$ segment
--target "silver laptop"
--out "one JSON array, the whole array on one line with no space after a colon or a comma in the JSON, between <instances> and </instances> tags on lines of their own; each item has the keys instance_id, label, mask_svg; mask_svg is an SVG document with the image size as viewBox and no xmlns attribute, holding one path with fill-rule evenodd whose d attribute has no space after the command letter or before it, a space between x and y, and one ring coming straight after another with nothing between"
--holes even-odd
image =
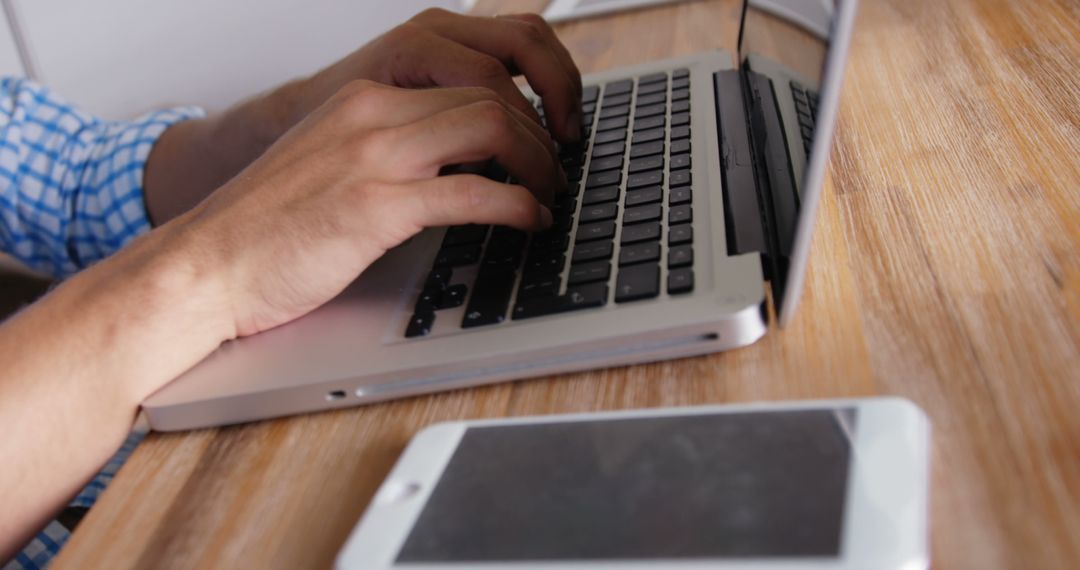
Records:
<instances>
[{"instance_id":1,"label":"silver laptop","mask_svg":"<svg viewBox=\"0 0 1080 570\"><path fill-rule=\"evenodd\" d=\"M557 199L554 228L531 235L503 227L471 226L429 229L384 256L335 300L293 323L221 346L215 353L143 402L151 426L159 431L197 428L342 407L516 379L711 353L751 344L768 332L768 289L781 327L792 319L798 304L834 124L856 5L855 0L826 1L828 21L811 26L796 16L804 0L757 0L742 10L737 57L723 50L593 74L584 78L587 144L560 150L573 190ZM497 179L505 176L495 164L487 174Z\"/></svg>"}]
</instances>

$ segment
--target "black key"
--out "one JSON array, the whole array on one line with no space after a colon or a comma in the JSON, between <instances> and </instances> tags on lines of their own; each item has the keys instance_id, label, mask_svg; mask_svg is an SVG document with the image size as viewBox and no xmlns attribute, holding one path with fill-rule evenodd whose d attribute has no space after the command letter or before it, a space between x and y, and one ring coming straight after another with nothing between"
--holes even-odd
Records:
<instances>
[{"instance_id":1,"label":"black key","mask_svg":"<svg viewBox=\"0 0 1080 570\"><path fill-rule=\"evenodd\" d=\"M488 226L482 225L469 224L469 225L456 226L448 228L442 243L443 247L450 246L468 244L473 244L483 242L487 234Z\"/></svg>"},{"instance_id":2,"label":"black key","mask_svg":"<svg viewBox=\"0 0 1080 570\"><path fill-rule=\"evenodd\" d=\"M581 211L580 218L581 223L587 223L613 219L617 217L618 211L618 205L615 201L607 203L584 207Z\"/></svg>"},{"instance_id":3,"label":"black key","mask_svg":"<svg viewBox=\"0 0 1080 570\"><path fill-rule=\"evenodd\" d=\"M663 184L664 178L664 173L662 169L653 171L641 172L629 175L627 179L627 188L630 189L646 186L659 185Z\"/></svg>"},{"instance_id":4,"label":"black key","mask_svg":"<svg viewBox=\"0 0 1080 570\"><path fill-rule=\"evenodd\" d=\"M518 229L493 235L485 252L483 261L485 265L503 265L515 268L520 262L527 235ZM564 210L560 210L559 215L564 216L570 215Z\"/></svg>"},{"instance_id":5,"label":"black key","mask_svg":"<svg viewBox=\"0 0 1080 570\"><path fill-rule=\"evenodd\" d=\"M619 303L654 297L659 294L659 266L654 263L636 265L620 269L617 279L615 295L615 301Z\"/></svg>"},{"instance_id":6,"label":"black key","mask_svg":"<svg viewBox=\"0 0 1080 570\"><path fill-rule=\"evenodd\" d=\"M574 250L571 261L575 264L587 261L611 259L613 251L613 244L611 240L605 241L591 242L577 245Z\"/></svg>"},{"instance_id":7,"label":"black key","mask_svg":"<svg viewBox=\"0 0 1080 570\"><path fill-rule=\"evenodd\" d=\"M592 85L584 88L583 90L582 101L585 103L595 102L599 94L599 86Z\"/></svg>"},{"instance_id":8,"label":"black key","mask_svg":"<svg viewBox=\"0 0 1080 570\"><path fill-rule=\"evenodd\" d=\"M568 180L568 185L565 194L572 197L576 197L580 191L580 179L576 180Z\"/></svg>"},{"instance_id":9,"label":"black key","mask_svg":"<svg viewBox=\"0 0 1080 570\"><path fill-rule=\"evenodd\" d=\"M623 94L605 95L603 102L604 109L617 106L628 105L631 99L631 95L628 93Z\"/></svg>"},{"instance_id":10,"label":"black key","mask_svg":"<svg viewBox=\"0 0 1080 570\"><path fill-rule=\"evenodd\" d=\"M464 284L457 284L447 288L442 295L439 303L435 308L440 310L458 307L463 304L467 293L467 286Z\"/></svg>"},{"instance_id":11,"label":"black key","mask_svg":"<svg viewBox=\"0 0 1080 570\"><path fill-rule=\"evenodd\" d=\"M557 194L554 200L553 208L559 210L564 210L568 211L572 214L576 207L576 198L567 193L563 193L561 194Z\"/></svg>"},{"instance_id":12,"label":"black key","mask_svg":"<svg viewBox=\"0 0 1080 570\"><path fill-rule=\"evenodd\" d=\"M639 145L634 145L631 147L630 156L631 159L657 154L662 154L664 151L664 141L655 141Z\"/></svg>"},{"instance_id":13,"label":"black key","mask_svg":"<svg viewBox=\"0 0 1080 570\"><path fill-rule=\"evenodd\" d=\"M607 285L599 282L568 288L567 294L557 297L549 297L530 299L518 303L515 307L513 314L514 319L523 319L556 314L575 310L602 306L606 303L607 295Z\"/></svg>"},{"instance_id":14,"label":"black key","mask_svg":"<svg viewBox=\"0 0 1080 570\"><path fill-rule=\"evenodd\" d=\"M680 101L684 100L689 99L690 95L689 90L688 88L679 89L673 90L672 95L672 101Z\"/></svg>"},{"instance_id":15,"label":"black key","mask_svg":"<svg viewBox=\"0 0 1080 570\"><path fill-rule=\"evenodd\" d=\"M509 175L506 170L493 161L489 161L482 174L484 177L497 182L505 182Z\"/></svg>"},{"instance_id":16,"label":"black key","mask_svg":"<svg viewBox=\"0 0 1080 570\"><path fill-rule=\"evenodd\" d=\"M800 101L795 101L795 107L798 112L803 114L810 115L810 109L808 104Z\"/></svg>"},{"instance_id":17,"label":"black key","mask_svg":"<svg viewBox=\"0 0 1080 570\"><path fill-rule=\"evenodd\" d=\"M465 315L462 322L462 328L469 328L502 322L505 318L515 279L515 271L500 266L484 266L478 274L470 300L465 310Z\"/></svg>"},{"instance_id":18,"label":"black key","mask_svg":"<svg viewBox=\"0 0 1080 570\"><path fill-rule=\"evenodd\" d=\"M657 128L639 131L635 131L632 140L632 144L641 144L656 140L662 140L665 135L665 130L662 126Z\"/></svg>"},{"instance_id":19,"label":"black key","mask_svg":"<svg viewBox=\"0 0 1080 570\"><path fill-rule=\"evenodd\" d=\"M566 211L553 211L553 221L552 225L547 231L561 232L563 233L568 232L573 222L573 217L572 212Z\"/></svg>"},{"instance_id":20,"label":"black key","mask_svg":"<svg viewBox=\"0 0 1080 570\"><path fill-rule=\"evenodd\" d=\"M813 140L813 131L810 127L803 126L801 128L801 132L804 139Z\"/></svg>"},{"instance_id":21,"label":"black key","mask_svg":"<svg viewBox=\"0 0 1080 570\"><path fill-rule=\"evenodd\" d=\"M673 114L671 118L671 124L673 127L676 126L688 125L690 121L690 117L689 113L681 113Z\"/></svg>"},{"instance_id":22,"label":"black key","mask_svg":"<svg viewBox=\"0 0 1080 570\"><path fill-rule=\"evenodd\" d=\"M689 124L680 126L672 127L670 135L670 139L673 141L681 139L685 139L690 137L691 133Z\"/></svg>"},{"instance_id":23,"label":"black key","mask_svg":"<svg viewBox=\"0 0 1080 570\"><path fill-rule=\"evenodd\" d=\"M623 164L623 154L616 154L618 155L607 156L602 158L594 159L590 164L589 170L590 174L610 170L621 169Z\"/></svg>"},{"instance_id":24,"label":"black key","mask_svg":"<svg viewBox=\"0 0 1080 570\"><path fill-rule=\"evenodd\" d=\"M679 100L681 101L676 101L671 104L671 110L673 114L677 113L688 112L690 109L690 100Z\"/></svg>"},{"instance_id":25,"label":"black key","mask_svg":"<svg viewBox=\"0 0 1080 570\"><path fill-rule=\"evenodd\" d=\"M625 140L626 136L626 130L611 130L598 133L594 139L594 144L597 145Z\"/></svg>"},{"instance_id":26,"label":"black key","mask_svg":"<svg viewBox=\"0 0 1080 570\"><path fill-rule=\"evenodd\" d=\"M801 127L806 127L804 128L812 129L814 125L813 120L807 115L800 113L798 115L798 121Z\"/></svg>"},{"instance_id":27,"label":"black key","mask_svg":"<svg viewBox=\"0 0 1080 570\"><path fill-rule=\"evenodd\" d=\"M434 268L429 274L425 282L424 289L435 289L442 290L446 288L452 276L452 269L448 268Z\"/></svg>"},{"instance_id":28,"label":"black key","mask_svg":"<svg viewBox=\"0 0 1080 570\"><path fill-rule=\"evenodd\" d=\"M686 266L693 264L693 250L691 245L681 245L672 247L668 251L668 268L674 268Z\"/></svg>"},{"instance_id":29,"label":"black key","mask_svg":"<svg viewBox=\"0 0 1080 570\"><path fill-rule=\"evenodd\" d=\"M569 235L564 232L543 232L534 235L533 239L530 243L529 249L531 252L552 251L556 251L561 252L565 251L569 244Z\"/></svg>"},{"instance_id":30,"label":"black key","mask_svg":"<svg viewBox=\"0 0 1080 570\"><path fill-rule=\"evenodd\" d=\"M692 291L694 286L694 277L693 270L689 268L671 270L668 275L668 290L669 294L675 294L686 293Z\"/></svg>"},{"instance_id":31,"label":"black key","mask_svg":"<svg viewBox=\"0 0 1080 570\"><path fill-rule=\"evenodd\" d=\"M620 155L624 153L625 147L625 142L619 141L620 142L615 142L598 145L594 145L592 153L592 157L595 159L613 155Z\"/></svg>"},{"instance_id":32,"label":"black key","mask_svg":"<svg viewBox=\"0 0 1080 570\"><path fill-rule=\"evenodd\" d=\"M600 114L600 119L606 119L625 116L629 114L629 105L609 106L605 105Z\"/></svg>"},{"instance_id":33,"label":"black key","mask_svg":"<svg viewBox=\"0 0 1080 570\"><path fill-rule=\"evenodd\" d=\"M678 77L672 81L672 90L687 88L690 84L688 75L684 77Z\"/></svg>"},{"instance_id":34,"label":"black key","mask_svg":"<svg viewBox=\"0 0 1080 570\"><path fill-rule=\"evenodd\" d=\"M608 239L614 236L615 230L615 224L612 222L598 222L596 223L579 225L576 235L576 240L578 243L602 239Z\"/></svg>"},{"instance_id":35,"label":"black key","mask_svg":"<svg viewBox=\"0 0 1080 570\"><path fill-rule=\"evenodd\" d=\"M664 126L666 121L666 116L661 115L640 119L635 119L633 128L635 132L638 131L646 130Z\"/></svg>"},{"instance_id":36,"label":"black key","mask_svg":"<svg viewBox=\"0 0 1080 570\"><path fill-rule=\"evenodd\" d=\"M685 185L684 187L674 188L669 191L669 205L673 206L681 204L692 202L692 192L691 187Z\"/></svg>"},{"instance_id":37,"label":"black key","mask_svg":"<svg viewBox=\"0 0 1080 570\"><path fill-rule=\"evenodd\" d=\"M685 169L683 170L673 170L669 176L669 187L675 187L689 185L692 180L691 170Z\"/></svg>"},{"instance_id":38,"label":"black key","mask_svg":"<svg viewBox=\"0 0 1080 570\"><path fill-rule=\"evenodd\" d=\"M585 113L582 118L582 125L584 126L591 125L594 119L595 113ZM546 121L542 121L544 122L546 127Z\"/></svg>"},{"instance_id":39,"label":"black key","mask_svg":"<svg viewBox=\"0 0 1080 570\"><path fill-rule=\"evenodd\" d=\"M639 94L635 104L638 107L666 102L667 96L666 91L644 95Z\"/></svg>"},{"instance_id":40,"label":"black key","mask_svg":"<svg viewBox=\"0 0 1080 570\"><path fill-rule=\"evenodd\" d=\"M424 289L420 294L414 307L415 313L423 313L435 311L441 303L443 294L443 289Z\"/></svg>"},{"instance_id":41,"label":"black key","mask_svg":"<svg viewBox=\"0 0 1080 570\"><path fill-rule=\"evenodd\" d=\"M625 209L622 221L624 225L659 220L662 215L662 209L660 204L652 204Z\"/></svg>"},{"instance_id":42,"label":"black key","mask_svg":"<svg viewBox=\"0 0 1080 570\"><path fill-rule=\"evenodd\" d=\"M544 252L530 256L525 265L525 273L528 275L550 275L560 273L565 263L565 255L558 252Z\"/></svg>"},{"instance_id":43,"label":"black key","mask_svg":"<svg viewBox=\"0 0 1080 570\"><path fill-rule=\"evenodd\" d=\"M635 108L635 119L648 117L656 115L661 115L666 113L666 105L662 103L658 104L650 105Z\"/></svg>"},{"instance_id":44,"label":"black key","mask_svg":"<svg viewBox=\"0 0 1080 570\"><path fill-rule=\"evenodd\" d=\"M664 82L660 82L644 85L639 86L638 92L639 96L642 95L651 94L659 92L667 92L667 84L665 80Z\"/></svg>"},{"instance_id":45,"label":"black key","mask_svg":"<svg viewBox=\"0 0 1080 570\"><path fill-rule=\"evenodd\" d=\"M607 186L598 188L592 189L584 193L582 202L585 206L618 200L620 189L618 186Z\"/></svg>"},{"instance_id":46,"label":"black key","mask_svg":"<svg viewBox=\"0 0 1080 570\"><path fill-rule=\"evenodd\" d=\"M524 299L549 296L554 296L558 294L560 285L560 277L557 275L553 276L547 275L538 275L530 279L523 279L518 292L518 300Z\"/></svg>"},{"instance_id":47,"label":"black key","mask_svg":"<svg viewBox=\"0 0 1080 570\"><path fill-rule=\"evenodd\" d=\"M661 186L652 186L643 188L627 193L625 201L625 205L629 207L661 201L663 192Z\"/></svg>"},{"instance_id":48,"label":"black key","mask_svg":"<svg viewBox=\"0 0 1080 570\"><path fill-rule=\"evenodd\" d=\"M672 71L672 78L677 79L689 77L689 70L686 68L680 68Z\"/></svg>"},{"instance_id":49,"label":"black key","mask_svg":"<svg viewBox=\"0 0 1080 570\"><path fill-rule=\"evenodd\" d=\"M688 223L692 222L692 207L689 205L681 205L670 208L668 216L668 224L673 225L683 223Z\"/></svg>"},{"instance_id":50,"label":"black key","mask_svg":"<svg viewBox=\"0 0 1080 570\"><path fill-rule=\"evenodd\" d=\"M559 158L561 166L565 169L571 169L576 167L580 167L584 160L584 153L579 150L581 149L568 149L564 148L560 153Z\"/></svg>"},{"instance_id":51,"label":"black key","mask_svg":"<svg viewBox=\"0 0 1080 570\"><path fill-rule=\"evenodd\" d=\"M691 224L682 224L680 225L673 226L669 229L668 236L668 245L670 246L687 243L691 243L693 240L693 230Z\"/></svg>"},{"instance_id":52,"label":"black key","mask_svg":"<svg viewBox=\"0 0 1080 570\"><path fill-rule=\"evenodd\" d=\"M429 334L435 318L434 312L425 312L423 313L417 313L412 316L407 326L405 334L405 338L412 338L422 336Z\"/></svg>"},{"instance_id":53,"label":"black key","mask_svg":"<svg viewBox=\"0 0 1080 570\"><path fill-rule=\"evenodd\" d=\"M655 73L644 75L638 78L639 90L640 86L654 83L664 81L667 79L667 75L664 71Z\"/></svg>"},{"instance_id":54,"label":"black key","mask_svg":"<svg viewBox=\"0 0 1080 570\"><path fill-rule=\"evenodd\" d=\"M652 242L645 242L632 245L623 246L620 251L619 262L620 266L630 265L638 263L659 261L660 255L660 244L654 241Z\"/></svg>"},{"instance_id":55,"label":"black key","mask_svg":"<svg viewBox=\"0 0 1080 570\"><path fill-rule=\"evenodd\" d=\"M670 157L669 164L669 169L673 170L685 168L689 168L691 165L691 157L689 153L684 153L682 154L674 154ZM633 164L631 161L631 168Z\"/></svg>"},{"instance_id":56,"label":"black key","mask_svg":"<svg viewBox=\"0 0 1080 570\"><path fill-rule=\"evenodd\" d=\"M596 109L596 105L597 105L595 101L591 102L587 102L582 105L582 112L588 114L594 113Z\"/></svg>"},{"instance_id":57,"label":"black key","mask_svg":"<svg viewBox=\"0 0 1080 570\"><path fill-rule=\"evenodd\" d=\"M478 262L480 258L481 245L478 244L474 245L463 245L447 247L440 249L436 257L434 265L437 267L454 267L474 264Z\"/></svg>"},{"instance_id":58,"label":"black key","mask_svg":"<svg viewBox=\"0 0 1080 570\"><path fill-rule=\"evenodd\" d=\"M626 244L635 243L643 241L654 241L660 239L661 227L658 222L647 223L634 225L624 227L621 236L621 244Z\"/></svg>"},{"instance_id":59,"label":"black key","mask_svg":"<svg viewBox=\"0 0 1080 570\"><path fill-rule=\"evenodd\" d=\"M682 139L684 140L673 141L671 145L671 154L688 153L691 149L691 144L689 139ZM631 158L634 157L633 153L633 149L631 149Z\"/></svg>"},{"instance_id":60,"label":"black key","mask_svg":"<svg viewBox=\"0 0 1080 570\"><path fill-rule=\"evenodd\" d=\"M625 115L620 117L616 117L600 120L597 124L596 129L598 132L616 129L625 129L628 123L628 119Z\"/></svg>"},{"instance_id":61,"label":"black key","mask_svg":"<svg viewBox=\"0 0 1080 570\"><path fill-rule=\"evenodd\" d=\"M630 161L628 169L631 174L634 173L649 170L662 169L664 162L664 157L661 155L654 155L646 157L637 158Z\"/></svg>"},{"instance_id":62,"label":"black key","mask_svg":"<svg viewBox=\"0 0 1080 570\"><path fill-rule=\"evenodd\" d=\"M568 277L568 285L575 285L597 281L607 281L610 274L610 263L606 261L597 261L588 263L572 265Z\"/></svg>"},{"instance_id":63,"label":"black key","mask_svg":"<svg viewBox=\"0 0 1080 570\"><path fill-rule=\"evenodd\" d=\"M626 79L607 83L605 86L605 97L610 94L614 94L627 93L632 91L634 83L632 79Z\"/></svg>"},{"instance_id":64,"label":"black key","mask_svg":"<svg viewBox=\"0 0 1080 570\"><path fill-rule=\"evenodd\" d=\"M604 186L616 185L620 183L622 178L622 174L621 170L616 170L599 173L600 174L590 174L586 180L586 186L587 190Z\"/></svg>"}]
</instances>

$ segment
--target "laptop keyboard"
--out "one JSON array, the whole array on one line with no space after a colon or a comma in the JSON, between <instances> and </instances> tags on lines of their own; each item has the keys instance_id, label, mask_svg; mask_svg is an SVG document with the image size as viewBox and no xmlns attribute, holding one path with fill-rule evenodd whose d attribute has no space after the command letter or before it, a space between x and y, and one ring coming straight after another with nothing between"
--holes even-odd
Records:
<instances>
[{"instance_id":1,"label":"laptop keyboard","mask_svg":"<svg viewBox=\"0 0 1080 570\"><path fill-rule=\"evenodd\" d=\"M815 126L815 120L819 98L817 93L804 87L799 83L792 81L790 83L792 94L794 99L803 142L807 158L809 158L812 145Z\"/></svg>"},{"instance_id":2,"label":"laptop keyboard","mask_svg":"<svg viewBox=\"0 0 1080 570\"><path fill-rule=\"evenodd\" d=\"M569 191L558 196L552 209L554 225L546 231L532 234L501 226L466 225L448 228L433 266L416 301L404 335L411 338L428 335L434 323L448 309L466 304L460 327L466 329L617 304L691 292L694 287L693 224L690 123L690 73L685 68L585 87L583 97L585 143L560 149L560 159L569 181ZM472 282L459 282L454 272L475 267ZM508 180L504 171L493 164L486 176L499 181Z\"/></svg>"}]
</instances>

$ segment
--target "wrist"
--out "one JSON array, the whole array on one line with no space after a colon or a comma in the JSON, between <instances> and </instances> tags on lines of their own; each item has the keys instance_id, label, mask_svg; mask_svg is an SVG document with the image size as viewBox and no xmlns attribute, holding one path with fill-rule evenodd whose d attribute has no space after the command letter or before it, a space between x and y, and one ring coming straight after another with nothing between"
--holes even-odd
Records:
<instances>
[{"instance_id":1,"label":"wrist","mask_svg":"<svg viewBox=\"0 0 1080 570\"><path fill-rule=\"evenodd\" d=\"M131 371L122 381L136 403L202 360L223 342L235 337L235 326L225 287L200 260L193 242L176 229L178 219L138 240L117 254L74 277L54 292L58 298L55 304L58 315L83 314L88 326L100 328L100 339L108 345L98 348L100 364L108 369Z\"/></svg>"}]
</instances>

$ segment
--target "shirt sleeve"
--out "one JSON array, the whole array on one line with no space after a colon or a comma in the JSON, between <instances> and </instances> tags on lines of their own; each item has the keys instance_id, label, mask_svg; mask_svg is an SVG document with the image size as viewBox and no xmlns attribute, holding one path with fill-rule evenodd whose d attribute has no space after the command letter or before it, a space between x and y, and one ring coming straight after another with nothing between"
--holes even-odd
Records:
<instances>
[{"instance_id":1,"label":"shirt sleeve","mask_svg":"<svg viewBox=\"0 0 1080 570\"><path fill-rule=\"evenodd\" d=\"M0 77L0 248L34 269L62 279L111 254L150 229L143 193L143 175L146 161L155 142L167 128L180 121L204 116L202 109L187 107L155 111L131 121L105 121L76 109L44 87L24 78Z\"/></svg>"}]
</instances>

